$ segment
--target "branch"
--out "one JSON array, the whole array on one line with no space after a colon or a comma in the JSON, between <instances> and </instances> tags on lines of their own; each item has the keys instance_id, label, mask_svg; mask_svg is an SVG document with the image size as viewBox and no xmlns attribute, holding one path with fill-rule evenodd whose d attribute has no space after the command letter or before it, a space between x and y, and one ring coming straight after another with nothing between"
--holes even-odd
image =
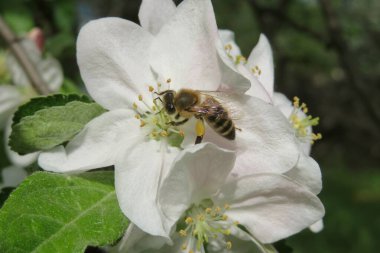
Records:
<instances>
[{"instance_id":1,"label":"branch","mask_svg":"<svg viewBox=\"0 0 380 253\"><path fill-rule=\"evenodd\" d=\"M18 61L25 72L31 84L36 91L41 95L45 95L49 93L49 91L45 82L40 75L35 66L31 61L23 47L20 44L18 39L8 26L0 15L0 35L5 41L8 44L11 51Z\"/></svg>"},{"instance_id":2,"label":"branch","mask_svg":"<svg viewBox=\"0 0 380 253\"><path fill-rule=\"evenodd\" d=\"M338 54L339 59L347 77L348 77L349 81L348 83L355 92L365 107L369 115L376 124L380 127L380 116L377 107L373 104L364 90L362 89L365 85L362 80L358 75L358 71L357 67L352 64L356 61L351 58L348 46L344 38L341 26L333 9L330 0L319 0L320 6L325 17L326 23L326 27L329 33L331 46L335 49Z\"/></svg>"}]
</instances>

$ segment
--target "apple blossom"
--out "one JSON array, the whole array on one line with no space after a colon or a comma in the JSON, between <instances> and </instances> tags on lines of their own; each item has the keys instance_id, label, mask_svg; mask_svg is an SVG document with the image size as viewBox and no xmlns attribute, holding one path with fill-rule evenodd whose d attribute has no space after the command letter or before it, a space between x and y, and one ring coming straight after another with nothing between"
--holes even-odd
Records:
<instances>
[{"instance_id":1,"label":"apple blossom","mask_svg":"<svg viewBox=\"0 0 380 253\"><path fill-rule=\"evenodd\" d=\"M233 239L238 244L248 240L253 242L252 248L257 247L259 252L267 252L268 246L263 244L271 243L292 235L309 226L322 217L324 213L323 206L317 197L301 185L296 183L284 176L272 173L260 173L239 178L233 181L225 182L234 165L234 153L230 151L221 149L210 143L205 143L185 149L176 159L162 186L159 191L158 202L163 213L163 225L173 232L173 245L164 247L160 252L206 252L204 248L208 244L207 252L220 252L227 248L231 252L242 252L234 247ZM172 244L164 239L147 235L132 225L126 236L119 246L119 250L127 252L139 252L150 247L159 248L165 243ZM127 251L134 248L135 251Z\"/></svg>"},{"instance_id":2,"label":"apple blossom","mask_svg":"<svg viewBox=\"0 0 380 253\"><path fill-rule=\"evenodd\" d=\"M272 50L268 40L265 35L261 35L257 44L253 49L247 60L242 56L239 48L234 41L234 33L228 30L221 30L220 32L225 48L225 52L218 51L222 54L227 54L239 69L244 69L242 75L252 75L256 77L264 87L271 98L273 105L281 111L288 120L293 129L295 135L299 141L301 151L298 163L293 169L284 174L306 186L317 195L322 188L321 175L320 169L317 163L309 156L311 147L314 142L322 137L320 133L314 134L311 127L318 124L319 118L314 118L309 115L305 115L309 112L305 103L300 103L299 97L295 97L292 104L283 94L274 91L274 71ZM317 233L321 228L321 222L314 226L310 228ZM254 173L254 171L242 171L240 170L235 172L240 175L245 174ZM255 90L250 89L245 93L251 96L256 96Z\"/></svg>"},{"instance_id":3,"label":"apple blossom","mask_svg":"<svg viewBox=\"0 0 380 253\"><path fill-rule=\"evenodd\" d=\"M159 222L162 214L157 205L157 191L170 168L174 159L182 149L193 145L195 138L193 119L182 126L171 125L173 119L166 112L156 93L170 89L178 91L182 88L211 91L231 90L228 96L223 98L243 113L242 118L234 123L240 128L234 141L226 140L208 127L203 141L216 143L221 147L237 151L236 167L248 167L258 172L286 172L296 164L299 154L297 142L286 119L277 109L263 101L243 94L253 83L227 66L225 61L219 57L216 46L221 44L210 0L184 0L170 16L157 18L157 23L144 20L149 13L145 0L140 11L141 24L151 24L143 28L129 21L116 18L106 18L93 21L87 24L81 29L77 43L77 57L81 75L92 98L109 111L89 122L81 132L64 147L59 146L40 155L39 164L43 169L60 172L76 172L114 165L116 192L120 206L125 215L141 229L154 235L168 236L167 228L161 226Z\"/></svg>"}]
</instances>

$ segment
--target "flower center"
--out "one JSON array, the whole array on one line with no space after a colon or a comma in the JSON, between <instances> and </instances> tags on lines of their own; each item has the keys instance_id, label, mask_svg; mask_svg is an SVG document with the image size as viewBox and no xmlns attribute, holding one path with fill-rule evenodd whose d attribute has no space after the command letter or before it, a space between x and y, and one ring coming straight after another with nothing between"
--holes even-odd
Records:
<instances>
[{"instance_id":1,"label":"flower center","mask_svg":"<svg viewBox=\"0 0 380 253\"><path fill-rule=\"evenodd\" d=\"M182 246L182 250L191 253L196 251L200 251L204 244L209 243L210 239L218 241L219 245L225 245L226 249L231 249L232 245L231 241L224 239L231 234L231 226L238 226L238 222L231 220L224 212L229 209L229 205L225 203L224 207L214 206L211 200L204 200L198 205L194 205L189 209L187 210L182 223L178 224L181 228L178 233L182 237L187 237L186 241Z\"/></svg>"},{"instance_id":2,"label":"flower center","mask_svg":"<svg viewBox=\"0 0 380 253\"><path fill-rule=\"evenodd\" d=\"M149 91L151 94L151 98L146 98L141 95L138 96L138 101L133 104L133 108L136 112L135 118L140 121L140 127L145 131L147 136L151 139L159 141L165 139L172 146L180 147L181 144L184 138L184 133L179 127L172 124L174 120L171 115L168 114L164 107L164 102L160 96L161 95L157 95L161 92L161 83L157 83L156 88L152 86L148 87ZM169 78L166 82L169 85L171 81Z\"/></svg>"},{"instance_id":3,"label":"flower center","mask_svg":"<svg viewBox=\"0 0 380 253\"><path fill-rule=\"evenodd\" d=\"M290 122L292 125L296 132L297 137L302 140L309 142L312 144L317 140L321 139L323 134L319 133L313 133L311 127L316 126L319 124L319 117L314 117L314 119L311 115L307 115L308 111L308 106L304 103L300 104L300 100L298 97L294 97L293 100L293 110L289 117ZM306 114L306 118L303 114L299 113L302 112Z\"/></svg>"}]
</instances>

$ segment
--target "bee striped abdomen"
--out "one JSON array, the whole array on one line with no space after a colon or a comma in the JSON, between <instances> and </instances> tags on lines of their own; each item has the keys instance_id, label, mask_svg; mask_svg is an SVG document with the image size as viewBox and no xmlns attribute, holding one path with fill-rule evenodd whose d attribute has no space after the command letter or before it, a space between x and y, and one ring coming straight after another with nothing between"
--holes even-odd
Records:
<instances>
[{"instance_id":1,"label":"bee striped abdomen","mask_svg":"<svg viewBox=\"0 0 380 253\"><path fill-rule=\"evenodd\" d=\"M218 133L222 136L230 140L234 140L235 138L235 127L233 122L228 115L228 113L220 104L216 107L215 111L218 113L208 115L206 118L207 123Z\"/></svg>"}]
</instances>

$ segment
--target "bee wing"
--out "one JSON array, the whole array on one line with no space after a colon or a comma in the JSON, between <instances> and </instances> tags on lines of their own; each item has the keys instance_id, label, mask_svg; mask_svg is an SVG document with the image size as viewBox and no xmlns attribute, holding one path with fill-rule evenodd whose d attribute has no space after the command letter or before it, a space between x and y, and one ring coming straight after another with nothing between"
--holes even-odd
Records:
<instances>
[{"instance_id":1,"label":"bee wing","mask_svg":"<svg viewBox=\"0 0 380 253\"><path fill-rule=\"evenodd\" d=\"M228 113L228 115L225 115L224 110L222 112L218 104L214 105L207 106L208 113L216 115L220 115L218 116L222 118L227 117L233 120L238 120L242 118L243 118L244 112L240 106L236 103L237 99L235 94L223 91L199 91L203 96L207 97L211 97L217 101Z\"/></svg>"}]
</instances>

